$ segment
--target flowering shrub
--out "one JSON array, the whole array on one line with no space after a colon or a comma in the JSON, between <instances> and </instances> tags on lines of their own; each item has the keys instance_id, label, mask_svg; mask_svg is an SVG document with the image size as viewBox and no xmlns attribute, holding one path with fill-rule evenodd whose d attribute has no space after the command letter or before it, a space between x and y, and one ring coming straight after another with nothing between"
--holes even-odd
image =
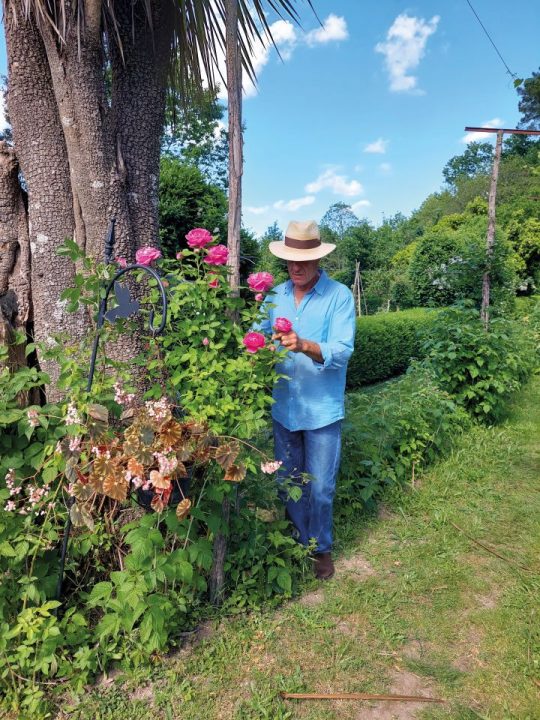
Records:
<instances>
[{"instance_id":1,"label":"flowering shrub","mask_svg":"<svg viewBox=\"0 0 540 720\"><path fill-rule=\"evenodd\" d=\"M92 337L77 347L59 343L48 351L61 367L59 384L68 394L65 402L21 409L17 397L48 381L37 369L0 370L0 613L0 649L8 671L0 677L0 689L18 713L39 715L44 709L43 680L49 690L68 682L79 692L92 674L115 661L133 667L152 654L165 651L184 628L193 624L206 598L214 535L222 528L221 501L237 488L239 515L233 517L228 565L231 607L253 606L292 592L301 574L304 550L286 536L286 522L275 519L276 497L274 474L280 465L257 448L257 435L267 427L275 369L281 353L264 335L250 331L263 310L253 297L236 297L229 292L226 265L227 249L200 229L190 237L194 246L174 260L162 260L155 248L140 248L139 264L158 263L168 288L170 310L164 336L147 339L147 348L140 358L112 362L107 356L108 341L124 329L138 331L131 320L104 326L92 394L85 392ZM62 295L72 310L83 304L96 313L103 286L118 268L92 264L70 240L62 250L83 266L74 286ZM70 539L60 617L56 617L59 554L68 512L75 527ZM145 368L145 391L138 389L129 376L133 365ZM146 514L136 505L142 492L150 495L153 512ZM158 294L152 279L144 306L153 306ZM249 579L253 541L261 549ZM257 336L255 353L243 341L249 334ZM183 494L170 506L178 487Z\"/></svg>"}]
</instances>

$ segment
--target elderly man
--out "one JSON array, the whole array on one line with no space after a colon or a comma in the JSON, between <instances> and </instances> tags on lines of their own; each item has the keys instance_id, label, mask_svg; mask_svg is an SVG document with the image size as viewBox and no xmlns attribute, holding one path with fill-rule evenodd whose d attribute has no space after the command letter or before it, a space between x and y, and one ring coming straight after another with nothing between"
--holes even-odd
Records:
<instances>
[{"instance_id":1,"label":"elderly man","mask_svg":"<svg viewBox=\"0 0 540 720\"><path fill-rule=\"evenodd\" d=\"M289 224L284 241L270 243L270 252L287 263L290 280L278 286L269 297L269 319L263 329L267 331L274 327L277 318L287 318L292 324L292 329L286 332L275 330L273 338L290 351L286 360L277 367L286 377L277 382L273 394L275 401L272 409L276 458L282 462L279 479L292 478L301 486L302 495L298 501L286 500L287 515L297 530L299 542L307 546L314 542L315 576L320 579L328 579L335 573L332 558L332 508L341 447L341 422L344 416L344 394L347 363L353 350L355 329L355 314L353 296L347 287L329 278L319 267L319 260L334 250L336 245L321 242L318 225L313 221L301 222L294 221Z\"/></svg>"}]
</instances>

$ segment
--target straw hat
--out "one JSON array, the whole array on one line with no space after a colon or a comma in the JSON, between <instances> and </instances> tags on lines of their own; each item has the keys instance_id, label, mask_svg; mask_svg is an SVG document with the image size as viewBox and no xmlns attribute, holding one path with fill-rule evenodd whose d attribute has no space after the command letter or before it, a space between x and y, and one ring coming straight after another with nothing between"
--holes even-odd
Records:
<instances>
[{"instance_id":1,"label":"straw hat","mask_svg":"<svg viewBox=\"0 0 540 720\"><path fill-rule=\"evenodd\" d=\"M333 244L321 242L319 229L316 221L291 221L287 228L284 241L274 241L269 244L269 249L272 254L279 258L286 260L306 261L319 259L327 255L337 247Z\"/></svg>"}]
</instances>

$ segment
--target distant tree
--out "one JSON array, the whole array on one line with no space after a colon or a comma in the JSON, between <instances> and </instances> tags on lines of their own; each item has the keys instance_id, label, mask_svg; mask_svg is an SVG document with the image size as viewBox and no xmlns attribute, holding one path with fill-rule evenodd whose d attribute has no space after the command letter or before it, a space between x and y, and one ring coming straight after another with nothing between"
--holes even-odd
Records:
<instances>
[{"instance_id":1,"label":"distant tree","mask_svg":"<svg viewBox=\"0 0 540 720\"><path fill-rule=\"evenodd\" d=\"M171 91L167 100L164 134L162 140L162 154L176 156L186 164L196 166L202 173L206 180L223 188L227 188L228 137L223 120L226 108L219 102L215 91L207 89L200 94L194 95L193 100L187 104L183 102L178 92Z\"/></svg>"},{"instance_id":2,"label":"distant tree","mask_svg":"<svg viewBox=\"0 0 540 720\"><path fill-rule=\"evenodd\" d=\"M463 154L452 157L447 163L443 169L442 173L446 184L452 188L455 188L458 181L468 178L472 178L481 175L490 175L493 159L493 146L487 142L470 142Z\"/></svg>"},{"instance_id":3,"label":"distant tree","mask_svg":"<svg viewBox=\"0 0 540 720\"><path fill-rule=\"evenodd\" d=\"M161 159L160 168L159 211L159 231L163 252L166 257L172 257L186 245L185 235L194 227L204 227L213 233L218 234L223 243L226 239L227 215L227 196L221 188L206 181L201 172L196 166L187 164L172 156L166 156Z\"/></svg>"},{"instance_id":4,"label":"distant tree","mask_svg":"<svg viewBox=\"0 0 540 720\"><path fill-rule=\"evenodd\" d=\"M324 240L331 242L338 242L344 239L345 235L350 228L360 224L360 220L351 209L351 206L343 202L337 202L330 206L320 221L321 234L324 235Z\"/></svg>"},{"instance_id":5,"label":"distant tree","mask_svg":"<svg viewBox=\"0 0 540 720\"><path fill-rule=\"evenodd\" d=\"M277 284L286 280L288 276L285 261L279 259L269 252L269 246L270 242L279 241L283 241L283 234L278 225L276 220L272 225L268 227L266 231L259 241L260 247L260 256L256 267L256 271L266 271L271 273L274 277Z\"/></svg>"},{"instance_id":6,"label":"distant tree","mask_svg":"<svg viewBox=\"0 0 540 720\"><path fill-rule=\"evenodd\" d=\"M533 72L531 77L525 79L522 85L518 86L517 91L520 97L518 108L522 115L519 125L519 127L529 129L540 129L540 68L538 72Z\"/></svg>"}]
</instances>

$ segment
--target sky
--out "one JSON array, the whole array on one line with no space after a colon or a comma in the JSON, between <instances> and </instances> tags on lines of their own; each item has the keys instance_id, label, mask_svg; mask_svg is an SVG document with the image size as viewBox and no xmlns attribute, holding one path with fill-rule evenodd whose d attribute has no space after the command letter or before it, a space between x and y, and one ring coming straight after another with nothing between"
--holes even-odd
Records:
<instances>
[{"instance_id":1,"label":"sky","mask_svg":"<svg viewBox=\"0 0 540 720\"><path fill-rule=\"evenodd\" d=\"M421 0L409 3L398 0L367 3L356 0L313 0L320 24L306 2L296 2L301 11L301 27L269 15L281 59L273 48L257 48L254 61L258 76L257 86L245 83L243 112L246 129L244 139L243 224L260 235L276 220L283 231L290 219L320 219L333 202L349 203L355 213L377 225L398 211L408 215L431 193L442 188L442 169L449 158L463 152L469 139L464 126L515 127L519 119L518 98L510 76L465 0ZM523 0L515 7L502 0L470 0L513 75L527 78L539 68L540 0ZM0 42L0 74L7 72L3 38Z\"/></svg>"}]
</instances>

